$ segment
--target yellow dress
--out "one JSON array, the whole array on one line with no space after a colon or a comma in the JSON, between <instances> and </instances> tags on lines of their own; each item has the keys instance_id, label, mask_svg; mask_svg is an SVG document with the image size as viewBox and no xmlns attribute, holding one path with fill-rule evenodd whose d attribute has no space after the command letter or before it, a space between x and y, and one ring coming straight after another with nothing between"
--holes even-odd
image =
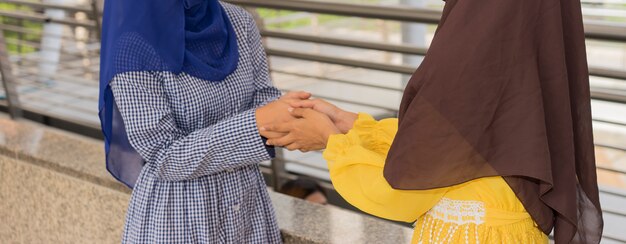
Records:
<instances>
[{"instance_id":1,"label":"yellow dress","mask_svg":"<svg viewBox=\"0 0 626 244\"><path fill-rule=\"evenodd\" d=\"M383 168L388 151L397 131L397 119L388 119L377 121L367 114L360 114L352 129L345 135L332 135L323 156L328 162L332 183L338 192L351 204L363 211L382 218L398 221L415 222L412 243L548 243L548 238L536 225L514 193L501 177L487 177L448 187L429 190L394 190L383 177Z\"/></svg>"}]
</instances>

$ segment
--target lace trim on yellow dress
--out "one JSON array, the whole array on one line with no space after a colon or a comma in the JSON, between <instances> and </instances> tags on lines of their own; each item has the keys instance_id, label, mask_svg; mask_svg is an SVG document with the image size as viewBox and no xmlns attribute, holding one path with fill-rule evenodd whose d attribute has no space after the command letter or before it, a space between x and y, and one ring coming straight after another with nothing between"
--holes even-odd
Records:
<instances>
[{"instance_id":1,"label":"lace trim on yellow dress","mask_svg":"<svg viewBox=\"0 0 626 244\"><path fill-rule=\"evenodd\" d=\"M418 242L423 244L424 232L428 232L428 243L449 243L456 234L460 231L464 231L464 235L465 243L469 243L470 231L474 232L475 243L480 243L478 236L478 226L484 224L486 212L484 203L479 201L472 201L454 200L447 198L442 198L439 203L426 213L422 220L424 220L419 229ZM443 229L447 229L445 233Z\"/></svg>"}]
</instances>

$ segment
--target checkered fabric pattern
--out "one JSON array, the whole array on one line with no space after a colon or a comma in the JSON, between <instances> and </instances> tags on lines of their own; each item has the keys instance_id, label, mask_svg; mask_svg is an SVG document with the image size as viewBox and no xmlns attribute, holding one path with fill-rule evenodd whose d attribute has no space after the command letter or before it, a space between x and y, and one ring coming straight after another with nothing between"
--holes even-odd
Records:
<instances>
[{"instance_id":1,"label":"checkered fabric pattern","mask_svg":"<svg viewBox=\"0 0 626 244\"><path fill-rule=\"evenodd\" d=\"M279 231L263 177L257 163L270 158L256 127L255 108L279 97L281 93L271 85L265 53L253 18L241 8L223 3L237 33L240 58L236 71L220 82L201 80L183 73L178 75L167 72L127 72L117 75L111 82L112 91L124 122L131 144L147 162L142 171L133 192L127 214L122 243L281 243Z\"/></svg>"}]
</instances>

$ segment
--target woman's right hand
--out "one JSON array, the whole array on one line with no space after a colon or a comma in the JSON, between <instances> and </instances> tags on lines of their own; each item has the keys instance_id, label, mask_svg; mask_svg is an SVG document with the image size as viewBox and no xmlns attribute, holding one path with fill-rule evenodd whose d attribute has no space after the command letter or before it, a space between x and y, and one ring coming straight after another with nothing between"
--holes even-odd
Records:
<instances>
[{"instance_id":1,"label":"woman's right hand","mask_svg":"<svg viewBox=\"0 0 626 244\"><path fill-rule=\"evenodd\" d=\"M288 122L295 119L289 111L291 107L290 103L310 98L311 94L307 92L297 91L299 92L290 92L282 96L281 98L256 109L256 117L257 127L261 128L272 124ZM262 136L269 139L281 137L285 136L287 134L273 132L263 131L259 130Z\"/></svg>"},{"instance_id":2,"label":"woman's right hand","mask_svg":"<svg viewBox=\"0 0 626 244\"><path fill-rule=\"evenodd\" d=\"M291 107L298 108L308 108L313 109L321 113L325 114L332 120L335 125L341 132L345 134L352 128L354 123L358 117L358 114L350 112L343 110L332 104L322 99L315 99L305 100L299 99L301 100L289 100L288 102Z\"/></svg>"}]
</instances>

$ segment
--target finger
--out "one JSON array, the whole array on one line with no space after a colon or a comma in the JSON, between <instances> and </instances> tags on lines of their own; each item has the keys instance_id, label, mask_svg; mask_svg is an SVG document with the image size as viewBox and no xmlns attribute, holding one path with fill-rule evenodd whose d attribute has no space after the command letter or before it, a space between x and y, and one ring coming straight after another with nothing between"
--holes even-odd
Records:
<instances>
[{"instance_id":1,"label":"finger","mask_svg":"<svg viewBox=\"0 0 626 244\"><path fill-rule=\"evenodd\" d=\"M296 108L314 108L316 104L315 100L288 100L287 102L291 107Z\"/></svg>"},{"instance_id":2,"label":"finger","mask_svg":"<svg viewBox=\"0 0 626 244\"><path fill-rule=\"evenodd\" d=\"M275 139L283 137L287 135L289 133L272 132L265 131L261 131L261 135L267 139Z\"/></svg>"},{"instance_id":3,"label":"finger","mask_svg":"<svg viewBox=\"0 0 626 244\"><path fill-rule=\"evenodd\" d=\"M259 129L263 132L270 132L285 133L289 133L291 130L291 123L279 123L275 124L272 124L263 126Z\"/></svg>"},{"instance_id":4,"label":"finger","mask_svg":"<svg viewBox=\"0 0 626 244\"><path fill-rule=\"evenodd\" d=\"M269 145L280 146L282 147L283 146L289 145L295 142L295 138L290 134L287 135L283 137L269 140L268 140L267 144Z\"/></svg>"},{"instance_id":5,"label":"finger","mask_svg":"<svg viewBox=\"0 0 626 244\"><path fill-rule=\"evenodd\" d=\"M292 143L288 145L285 148L289 150L290 151L298 150L301 147L297 144L299 143Z\"/></svg>"},{"instance_id":6,"label":"finger","mask_svg":"<svg viewBox=\"0 0 626 244\"><path fill-rule=\"evenodd\" d=\"M293 92L289 92L283 96L283 98L296 99L308 99L311 97L311 93L310 93L303 91L291 91Z\"/></svg>"},{"instance_id":7,"label":"finger","mask_svg":"<svg viewBox=\"0 0 626 244\"><path fill-rule=\"evenodd\" d=\"M289 111L293 117L300 118L305 118L310 117L310 116L315 114L316 113L320 113L313 109L307 108L295 108L293 109L289 109Z\"/></svg>"},{"instance_id":8,"label":"finger","mask_svg":"<svg viewBox=\"0 0 626 244\"><path fill-rule=\"evenodd\" d=\"M289 110L292 115L293 116L297 118L301 118L305 117L309 110L310 112L311 110L312 109L304 108L294 108Z\"/></svg>"}]
</instances>

